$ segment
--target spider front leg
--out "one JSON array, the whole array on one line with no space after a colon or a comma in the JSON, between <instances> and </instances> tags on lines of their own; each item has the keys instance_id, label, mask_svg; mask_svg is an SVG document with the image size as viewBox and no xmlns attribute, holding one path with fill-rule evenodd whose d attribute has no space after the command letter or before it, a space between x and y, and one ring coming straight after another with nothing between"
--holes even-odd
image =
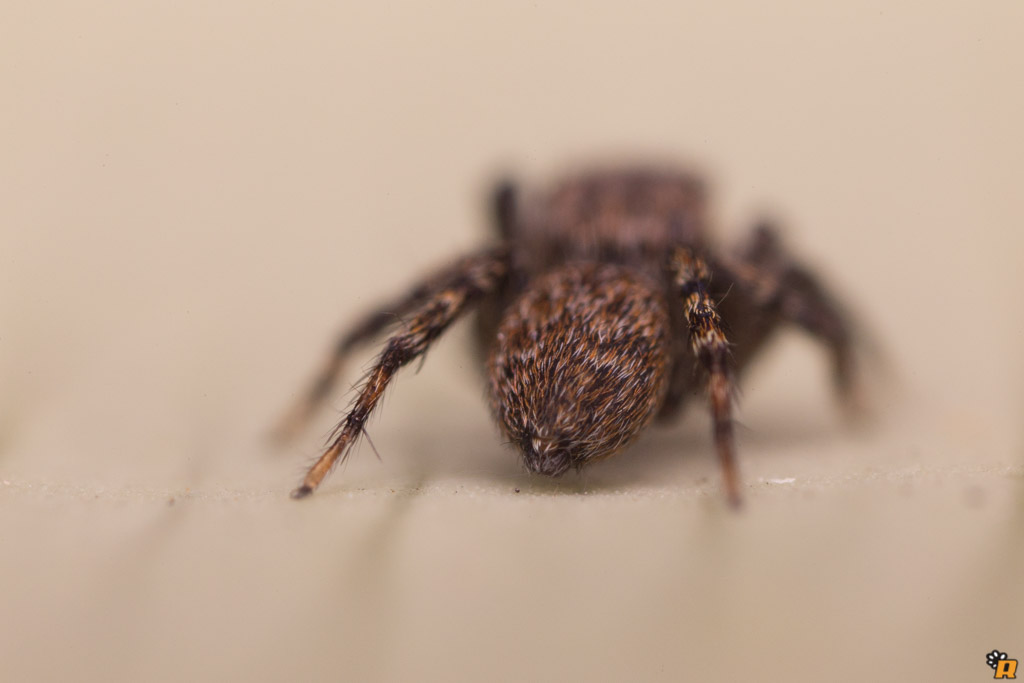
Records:
<instances>
[{"instance_id":1,"label":"spider front leg","mask_svg":"<svg viewBox=\"0 0 1024 683\"><path fill-rule=\"evenodd\" d=\"M361 386L354 402L345 418L336 426L327 449L308 472L302 484L291 493L293 498L304 498L317 488L335 464L346 457L362 433L366 422L397 370L424 353L432 342L476 300L498 288L508 272L508 255L505 247L485 251L466 258L440 278L435 279L433 286L429 286L421 304L400 332L391 337Z\"/></svg>"},{"instance_id":2,"label":"spider front leg","mask_svg":"<svg viewBox=\"0 0 1024 683\"><path fill-rule=\"evenodd\" d=\"M672 252L670 264L676 289L683 300L691 350L707 374L707 385L713 422L713 433L719 460L723 471L723 483L727 498L731 505L738 506L740 502L739 480L734 450L733 426L731 417L733 384L730 368L729 348L715 304L708 294L709 271L704 261L694 255L689 248L678 247Z\"/></svg>"},{"instance_id":3,"label":"spider front leg","mask_svg":"<svg viewBox=\"0 0 1024 683\"><path fill-rule=\"evenodd\" d=\"M795 261L786 253L775 230L765 223L755 229L753 238L741 255L739 261L730 263L728 267L736 283L750 292L764 319L771 321L764 327L765 333L779 321L797 325L826 346L830 352L834 385L846 408L856 415L862 411L864 404L855 356L855 342L862 341L855 332L851 317L821 283L818 277L808 269Z\"/></svg>"},{"instance_id":4,"label":"spider front leg","mask_svg":"<svg viewBox=\"0 0 1024 683\"><path fill-rule=\"evenodd\" d=\"M481 259L488 259L488 253L471 255L428 278L399 299L370 312L340 335L309 387L277 424L271 433L271 438L280 443L288 441L301 431L332 392L342 371L346 357L358 347L373 340L388 328L421 307L424 303L455 284L467 273L473 271Z\"/></svg>"}]
</instances>

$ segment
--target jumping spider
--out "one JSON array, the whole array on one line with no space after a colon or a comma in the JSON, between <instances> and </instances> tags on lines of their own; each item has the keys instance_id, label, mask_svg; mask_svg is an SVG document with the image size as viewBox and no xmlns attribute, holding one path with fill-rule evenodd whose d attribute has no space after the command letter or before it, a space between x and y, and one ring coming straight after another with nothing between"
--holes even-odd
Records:
<instances>
[{"instance_id":1,"label":"jumping spider","mask_svg":"<svg viewBox=\"0 0 1024 683\"><path fill-rule=\"evenodd\" d=\"M341 336L314 383L281 424L279 435L295 433L329 394L348 352L400 322L363 382L352 405L331 436L326 450L291 496L301 499L314 491L337 462L347 457L396 371L423 354L451 323L474 307L478 312L478 343L485 354L492 411L503 433L518 447L528 471L553 476L615 454L655 418L675 418L686 401L706 389L713 421L713 435L729 502L740 502L731 417L734 382L774 332L787 323L804 329L830 349L836 388L843 397L852 397L854 370L850 322L813 274L787 256L771 226L759 225L746 245L730 252L717 250L709 241L703 181L691 174L664 169L642 168L590 172L570 177L546 193L521 198L514 184L500 183L491 198L498 243L470 254L426 279L401 298L372 312Z\"/></svg>"}]
</instances>

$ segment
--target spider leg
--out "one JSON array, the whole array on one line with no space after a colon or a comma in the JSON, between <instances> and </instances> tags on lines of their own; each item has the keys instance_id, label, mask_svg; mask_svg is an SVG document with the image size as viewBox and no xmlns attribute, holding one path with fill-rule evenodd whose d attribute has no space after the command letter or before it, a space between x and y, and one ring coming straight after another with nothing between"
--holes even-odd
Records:
<instances>
[{"instance_id":1,"label":"spider leg","mask_svg":"<svg viewBox=\"0 0 1024 683\"><path fill-rule=\"evenodd\" d=\"M735 507L740 503L738 470L735 459L732 421L731 417L733 385L730 366L729 345L722 328L722 322L714 303L708 294L709 272L706 263L687 248L677 247L671 255L671 268L676 289L683 300L691 350L699 363L708 372L707 385L713 421L713 433L719 460L723 471L723 483L728 501Z\"/></svg>"},{"instance_id":2,"label":"spider leg","mask_svg":"<svg viewBox=\"0 0 1024 683\"><path fill-rule=\"evenodd\" d=\"M363 431L364 425L398 369L424 354L430 344L478 298L495 290L507 274L508 264L507 250L502 247L484 251L467 257L437 280L416 311L396 334L390 338L358 391L357 396L348 413L335 428L329 446L308 472L302 484L291 493L293 498L303 498L315 490L336 463L347 456Z\"/></svg>"},{"instance_id":3,"label":"spider leg","mask_svg":"<svg viewBox=\"0 0 1024 683\"><path fill-rule=\"evenodd\" d=\"M347 356L358 347L373 340L390 327L415 311L426 302L451 286L465 273L474 267L474 262L485 256L481 253L467 257L426 279L400 298L367 313L355 324L343 331L307 389L283 416L271 432L272 439L282 443L288 441L301 431L332 392L343 369Z\"/></svg>"},{"instance_id":4,"label":"spider leg","mask_svg":"<svg viewBox=\"0 0 1024 683\"><path fill-rule=\"evenodd\" d=\"M857 336L850 316L810 270L794 261L786 254L774 229L763 223L755 229L753 239L742 254L738 263L729 264L728 268L738 283L752 293L759 308L767 314L780 321L795 324L826 345L830 352L834 387L847 408L857 413L863 405L859 384L855 353Z\"/></svg>"},{"instance_id":5,"label":"spider leg","mask_svg":"<svg viewBox=\"0 0 1024 683\"><path fill-rule=\"evenodd\" d=\"M516 229L517 219L517 197L518 191L516 185L511 180L505 179L496 184L492 191L490 200L491 206L492 219L501 237L505 239L511 239Z\"/></svg>"}]
</instances>

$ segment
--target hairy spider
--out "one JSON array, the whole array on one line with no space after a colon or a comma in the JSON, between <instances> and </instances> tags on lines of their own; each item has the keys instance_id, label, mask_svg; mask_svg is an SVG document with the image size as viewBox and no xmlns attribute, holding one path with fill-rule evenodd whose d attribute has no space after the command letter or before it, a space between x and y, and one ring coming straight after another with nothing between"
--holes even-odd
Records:
<instances>
[{"instance_id":1,"label":"hairy spider","mask_svg":"<svg viewBox=\"0 0 1024 683\"><path fill-rule=\"evenodd\" d=\"M329 394L349 352L400 322L358 390L352 406L331 435L328 447L291 496L301 498L316 490L333 466L348 455L397 370L422 354L451 323L474 307L478 310L478 341L486 356L492 411L502 431L519 449L528 471L554 476L617 453L655 418L674 418L688 399L706 390L713 419L713 436L729 502L740 502L732 420L734 382L773 333L785 324L795 324L828 346L836 387L842 397L851 398L854 382L851 325L811 272L788 257L770 225L757 225L749 242L734 251L718 251L708 241L704 185L695 175L666 169L640 168L590 172L570 177L547 192L521 198L513 184L500 183L491 198L498 243L470 254L424 280L403 297L370 313L342 335L314 383L280 425L278 435L294 434Z\"/></svg>"}]
</instances>

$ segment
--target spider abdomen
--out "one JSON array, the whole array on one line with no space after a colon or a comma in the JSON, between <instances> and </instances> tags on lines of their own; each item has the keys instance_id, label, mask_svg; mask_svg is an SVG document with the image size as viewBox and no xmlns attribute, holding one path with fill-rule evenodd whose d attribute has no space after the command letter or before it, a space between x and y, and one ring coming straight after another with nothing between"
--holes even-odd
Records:
<instances>
[{"instance_id":1,"label":"spider abdomen","mask_svg":"<svg viewBox=\"0 0 1024 683\"><path fill-rule=\"evenodd\" d=\"M553 476L616 452L652 419L664 395L670 362L670 321L663 288L641 271L620 265L593 263L570 263L554 269L535 279L504 313L489 360L491 404L502 430L521 449L528 470Z\"/></svg>"}]
</instances>

